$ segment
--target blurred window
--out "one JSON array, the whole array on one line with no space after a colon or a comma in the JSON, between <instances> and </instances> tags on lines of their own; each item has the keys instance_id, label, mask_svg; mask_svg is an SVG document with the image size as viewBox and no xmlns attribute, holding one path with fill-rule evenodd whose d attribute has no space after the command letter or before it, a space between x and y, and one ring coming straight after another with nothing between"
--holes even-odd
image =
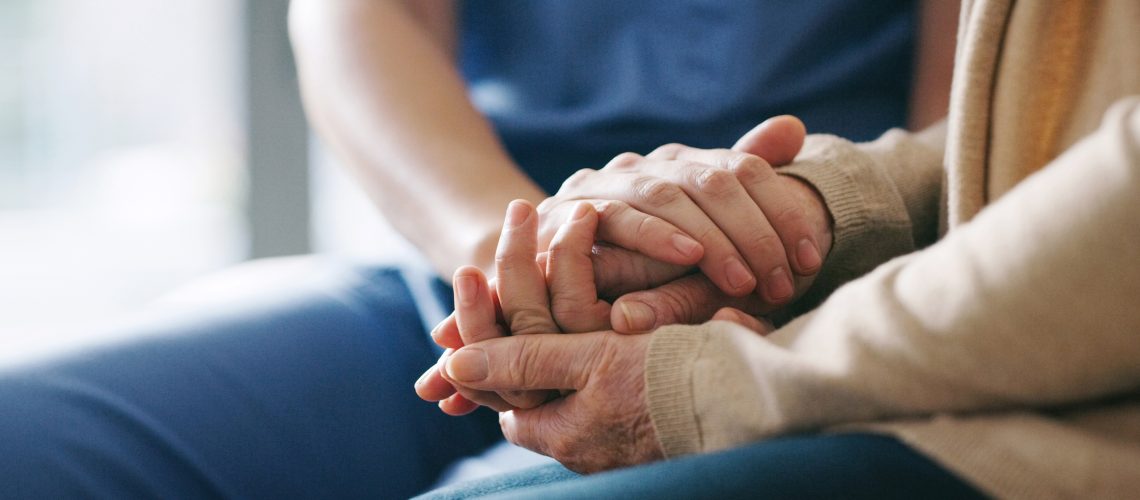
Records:
<instances>
[{"instance_id":1,"label":"blurred window","mask_svg":"<svg viewBox=\"0 0 1140 500\"><path fill-rule=\"evenodd\" d=\"M246 246L242 205L245 155L242 122L242 3L229 0L0 0L0 335L34 333L28 330L80 327L136 307L184 280L243 259Z\"/></svg>"}]
</instances>

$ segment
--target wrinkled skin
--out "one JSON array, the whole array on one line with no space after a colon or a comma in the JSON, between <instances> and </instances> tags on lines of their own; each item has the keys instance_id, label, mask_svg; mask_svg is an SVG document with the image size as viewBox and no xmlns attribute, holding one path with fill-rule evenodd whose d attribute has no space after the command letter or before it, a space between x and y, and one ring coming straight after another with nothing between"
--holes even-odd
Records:
<instances>
[{"instance_id":1,"label":"wrinkled skin","mask_svg":"<svg viewBox=\"0 0 1140 500\"><path fill-rule=\"evenodd\" d=\"M650 330L664 324L701 322L710 318L735 322L763 334L772 327L750 314L772 310L800 295L820 267L831 242L830 221L816 193L800 181L772 173L767 163L751 154L730 150L699 150L670 144L647 156L622 155L603 170L627 179L641 193L658 193L640 201L591 199L588 190L620 182L593 171L578 175L595 181L570 180L564 191L536 209L527 202L514 201L508 209L496 257L496 280L490 281L475 267L460 268L455 274L456 312L432 331L435 341L449 350L416 382L416 392L451 415L463 415L484 404L500 412L502 430L509 441L555 458L574 471L591 472L661 459L662 455L648 411L644 384L645 360L651 335L620 335ZM723 261L726 251L755 269L795 269L794 291L773 294L771 285L753 294L757 282L734 288L723 267L708 264ZM774 142L786 147L765 147L786 164L802 144L802 123L797 135L795 127L762 125L740 141L747 149ZM738 242L745 233L722 222L735 214L702 212L731 193L739 194L731 204L738 211L777 215L774 219L752 220L745 227L761 228L749 246ZM627 305L635 302L650 309L652 318L634 317ZM800 252L809 240L814 252ZM711 195L700 189L714 185ZM602 299L619 297L613 305ZM780 133L792 136L780 143Z\"/></svg>"}]
</instances>

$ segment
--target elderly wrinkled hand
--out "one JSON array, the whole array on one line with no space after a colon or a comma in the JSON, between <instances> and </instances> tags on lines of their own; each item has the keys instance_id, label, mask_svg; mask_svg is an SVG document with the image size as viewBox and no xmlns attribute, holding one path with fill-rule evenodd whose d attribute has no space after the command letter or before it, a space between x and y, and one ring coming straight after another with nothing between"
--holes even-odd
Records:
<instances>
[{"instance_id":1,"label":"elderly wrinkled hand","mask_svg":"<svg viewBox=\"0 0 1140 500\"><path fill-rule=\"evenodd\" d=\"M415 385L422 398L439 402L445 412L458 415L472 411L478 402L499 410L516 407L531 408L548 397L538 392L490 394L453 388L438 369L455 348L488 338L542 332L585 332L612 328L623 333L645 332L666 324L703 322L721 307L735 307L756 314L771 311L773 304L759 295L734 296L717 287L709 273L689 274L684 262L695 263L705 247L691 241L679 247L699 248L695 253L673 255L677 242L688 236L667 221L637 210L622 201L587 199L567 203L582 194L545 201L547 207L573 208L568 222L555 224L557 210L550 209L540 218L528 204L516 202L509 208L496 258L497 281L489 284L477 268L461 268L454 276L457 311L433 331L435 341L450 350ZM755 228L759 238L774 241L773 226L785 241L789 235L801 241L806 230L825 253L831 241L827 215L812 188L788 177L766 175L762 181L755 179L756 168L771 170L749 153L765 154L778 164L790 162L804 141L802 123L792 117L777 117L756 127L731 150L701 150L675 145L661 148L638 163L615 168L614 175L652 180L653 175L662 175L661 165L676 163L690 174L720 170L737 172L751 197L784 185L783 191L764 196L765 203L735 203L747 212L763 209L783 215ZM762 256L774 262L786 262L783 248L770 248ZM797 277L797 294L807 287L811 278ZM691 211L681 210L679 220L700 220ZM695 193L695 199L716 207L704 194ZM616 299L613 307L603 299ZM550 237L551 225L558 227ZM726 212L721 219L732 220Z\"/></svg>"},{"instance_id":2,"label":"elderly wrinkled hand","mask_svg":"<svg viewBox=\"0 0 1140 500\"><path fill-rule=\"evenodd\" d=\"M498 286L492 286L477 268L464 268L456 273L456 299L455 330L434 333L441 342L468 345L449 350L415 387L424 399L439 400L443 411L457 415L469 412L481 404L498 410L504 434L508 441L555 458L574 471L590 472L647 462L663 457L646 405L644 366L650 335L622 335L609 330L562 336L552 322L543 279L532 244L535 233L533 207L520 200L511 204L500 247ZM592 314L583 315L578 326L604 329L609 306L596 298L596 292L583 268L590 265L589 254L598 217L589 204L581 204L556 234L544 263L551 299L596 305ZM759 321L737 310L723 309L715 317L744 324L760 331L767 331ZM505 336L507 323L521 325L514 336ZM495 291L501 289L501 300L497 301Z\"/></svg>"},{"instance_id":3,"label":"elderly wrinkled hand","mask_svg":"<svg viewBox=\"0 0 1140 500\"><path fill-rule=\"evenodd\" d=\"M579 204L554 237L547 257L537 265L535 247L537 212L523 200L510 205L497 256L498 270L497 284L492 287L477 268L464 268L456 273L457 300L454 330L436 331L437 338L447 343L461 343L467 346L449 350L430 373L432 382L416 387L423 395L433 383L444 411L454 414L469 412L481 403L499 411L504 436L513 443L557 459L573 471L590 472L655 460L663 457L647 410L643 373L649 335L621 335L608 330L564 336L553 323L550 304L563 302L594 306L581 308L575 327L585 330L606 330L610 306L597 298L588 267L598 216L590 204ZM507 327L516 334L505 337Z\"/></svg>"},{"instance_id":4,"label":"elderly wrinkled hand","mask_svg":"<svg viewBox=\"0 0 1140 500\"><path fill-rule=\"evenodd\" d=\"M644 378L645 356L650 339L650 335L623 335L608 331L573 335L543 334L493 339L460 349L446 360L443 367L448 379L465 388L487 391L550 390L569 391L564 395L532 409L517 409L499 414L503 434L510 442L554 458L573 470L585 473L652 461L663 457L646 405Z\"/></svg>"},{"instance_id":5,"label":"elderly wrinkled hand","mask_svg":"<svg viewBox=\"0 0 1140 500\"><path fill-rule=\"evenodd\" d=\"M509 207L496 255L497 278L492 286L478 269L470 266L458 269L454 277L456 312L431 333L435 341L450 350L416 382L416 391L423 399L440 402L441 409L450 414L457 415L471 412L479 403L500 411L516 407L527 408L536 406L552 395L547 391L522 391L491 393L466 389L451 383L439 369L455 348L506 335L519 336L537 333L586 332L609 328L610 304L599 299L593 280L591 256L598 219L597 213L587 204L580 204L552 241L548 252L540 264L537 258L537 212L528 202L516 200ZM553 311L563 311L561 323L555 323Z\"/></svg>"},{"instance_id":6,"label":"elderly wrinkled hand","mask_svg":"<svg viewBox=\"0 0 1140 500\"><path fill-rule=\"evenodd\" d=\"M468 390L507 392L518 391L556 390L564 394L534 408L512 410L500 413L500 424L505 437L512 443L554 458L570 469L583 474L660 460L664 456L656 435L647 404L645 377L646 354L653 334L627 335L605 331L573 335L545 334L490 339L458 350L442 363L447 379ZM726 308L716 314L713 319L736 322L763 335L771 331L771 326L738 310Z\"/></svg>"}]
</instances>

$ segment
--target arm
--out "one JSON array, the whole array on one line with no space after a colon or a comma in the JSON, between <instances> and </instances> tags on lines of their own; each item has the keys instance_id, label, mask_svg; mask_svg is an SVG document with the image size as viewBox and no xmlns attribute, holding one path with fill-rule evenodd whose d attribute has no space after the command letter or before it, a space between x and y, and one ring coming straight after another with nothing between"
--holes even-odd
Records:
<instances>
[{"instance_id":1,"label":"arm","mask_svg":"<svg viewBox=\"0 0 1140 500\"><path fill-rule=\"evenodd\" d=\"M295 0L291 12L291 27L308 112L317 129L356 174L383 214L433 262L440 273L449 274L460 265L471 263L489 270L499 229L499 211L511 199L541 200L546 195L519 171L499 145L486 121L472 108L447 53L455 29L447 30L448 2L402 4L390 2ZM658 214L633 213L616 194L601 203L600 238L672 264L689 265L701 258L702 267L721 288L739 296L749 293L758 283L748 264L762 271L769 295L778 294L778 303L791 300L791 275L783 252L772 251L777 240L770 227L765 237L728 233L753 244L745 245L744 261L732 244L701 210L674 213L688 198L676 184L654 179L639 193L637 185L624 186L626 195L676 200ZM733 196L753 207L727 219L739 227L745 213L760 219L762 215L743 187L732 182L726 166L717 166L707 179L690 172L676 183L697 189L699 200L734 187ZM819 242L814 244L815 261L792 260L795 271L809 275L819 268ZM544 213L540 241L546 241L564 215ZM798 249L806 231L792 219L788 246ZM677 247L676 227L701 235L699 245L684 236L685 244ZM770 168L760 161L742 163L741 175ZM764 196L764 203L779 205L775 196ZM769 278L774 268L784 271L778 278ZM472 191L472 185L493 187ZM702 184L710 184L710 192L705 194ZM643 237L646 229L657 237ZM637 235L631 243L621 239Z\"/></svg>"},{"instance_id":2,"label":"arm","mask_svg":"<svg viewBox=\"0 0 1140 500\"><path fill-rule=\"evenodd\" d=\"M418 2L294 0L290 12L290 30L295 49L306 107L316 129L360 181L367 193L393 225L425 254L441 274L448 276L461 265L473 263L485 269L491 269L503 209L511 199L524 198L538 204L546 194L522 173L504 151L488 122L473 108L451 58L455 35L453 1Z\"/></svg>"},{"instance_id":3,"label":"arm","mask_svg":"<svg viewBox=\"0 0 1140 500\"><path fill-rule=\"evenodd\" d=\"M1091 400L1140 388L1140 312L1134 301L1140 294L1140 268L1135 265L1140 239L1140 100L1132 97L1110 110L1101 128L985 210L976 219L928 249L891 262L836 292L824 305L766 338L724 323L661 329L653 337L646 370L650 409L663 446L669 455L713 450L769 436L841 423L947 412L1050 406Z\"/></svg>"}]
</instances>

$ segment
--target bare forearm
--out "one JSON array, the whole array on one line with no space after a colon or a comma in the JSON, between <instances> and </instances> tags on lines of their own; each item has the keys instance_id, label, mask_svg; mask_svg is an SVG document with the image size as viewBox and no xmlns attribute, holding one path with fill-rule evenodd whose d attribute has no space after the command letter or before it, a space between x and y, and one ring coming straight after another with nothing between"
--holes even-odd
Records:
<instances>
[{"instance_id":1,"label":"bare forearm","mask_svg":"<svg viewBox=\"0 0 1140 500\"><path fill-rule=\"evenodd\" d=\"M464 263L490 268L504 208L512 198L527 198L537 203L546 195L517 168L504 151L486 120L473 108L450 57L454 33L450 2L419 4L412 10L398 2L293 0L290 23L307 111L317 130L357 178L384 215L446 275Z\"/></svg>"}]
</instances>

